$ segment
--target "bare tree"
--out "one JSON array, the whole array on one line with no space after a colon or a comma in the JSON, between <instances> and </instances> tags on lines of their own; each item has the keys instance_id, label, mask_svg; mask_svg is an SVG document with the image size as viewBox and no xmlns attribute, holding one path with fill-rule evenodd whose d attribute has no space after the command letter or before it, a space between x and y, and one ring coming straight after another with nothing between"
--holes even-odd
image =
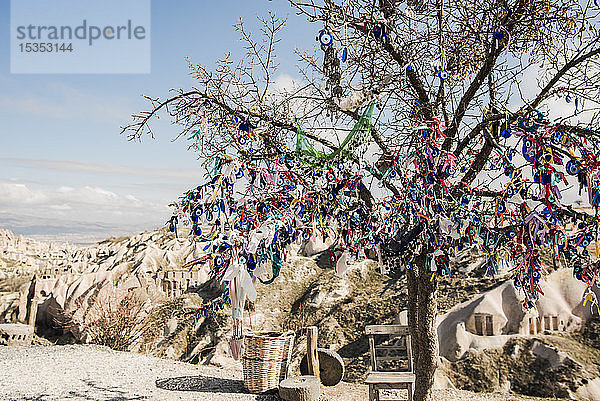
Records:
<instances>
[{"instance_id":1,"label":"bare tree","mask_svg":"<svg viewBox=\"0 0 600 401\"><path fill-rule=\"evenodd\" d=\"M504 254L516 262L515 283L523 289L526 309L534 306L538 295L537 280L542 269L537 252L547 248L573 261L578 278L594 277L595 268L581 242L597 238L598 220L574 210L561 199L558 185L570 186L576 179L588 192L591 205L598 208L598 139L599 59L598 9L592 2L535 0L447 1L410 0L406 3L388 0L289 1L294 10L316 26L317 47L296 51L301 63L298 82L283 91L273 87L278 71L275 48L285 22L272 14L263 20L259 38L254 37L241 22L236 25L247 51L238 59L228 54L213 71L189 62L197 85L188 90L178 89L167 99L148 97L151 109L133 116L133 122L122 129L132 141L152 133L149 123L159 113L165 111L183 128L180 135L188 138L201 159L207 162L239 160L268 170L272 160L296 157L296 166L288 166L296 181L318 192L311 171L318 168L348 181L359 180L360 197L374 218L367 223L388 254L399 260L406 269L409 297L408 311L415 358L417 400L429 399L438 357L435 319L437 312L436 276L446 271L449 256L466 244L480 243L489 255L490 271ZM344 151L342 160L323 157L346 146L336 135L362 118L365 104L377 103L370 127L368 144L363 144L360 152ZM306 140L315 142L318 163L303 167L298 149L299 123ZM260 198L274 188L267 185L244 195ZM584 223L570 235L562 228L573 220ZM188 193L185 197L188 212L195 206ZM552 113L568 110L556 119ZM331 186L319 189L326 195ZM560 170L567 159L566 173Z\"/></svg>"}]
</instances>

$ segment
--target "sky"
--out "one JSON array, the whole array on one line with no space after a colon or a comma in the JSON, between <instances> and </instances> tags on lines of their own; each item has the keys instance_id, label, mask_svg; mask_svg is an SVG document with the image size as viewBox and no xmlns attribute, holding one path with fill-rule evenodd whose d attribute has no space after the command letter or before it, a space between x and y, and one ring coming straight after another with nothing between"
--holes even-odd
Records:
<instances>
[{"instance_id":1,"label":"sky","mask_svg":"<svg viewBox=\"0 0 600 401\"><path fill-rule=\"evenodd\" d=\"M293 48L306 46L307 39L314 40L314 27L296 14L284 0L218 1L179 0L175 2L151 0L151 74L10 74L10 0L0 0L0 137L0 226L28 235L63 235L81 243L90 236L99 239L111 235L131 234L163 225L170 216L168 205L187 189L197 185L203 180L203 172L193 152L188 151L185 139L172 142L178 131L165 118L153 123L156 140L146 137L140 142L128 142L125 136L120 134L120 126L128 124L131 114L147 109L148 105L140 94L165 97L172 88L188 88L193 84L185 58L190 57L192 61L210 67L228 51L241 52L238 34L232 28L241 16L251 29L257 26L256 16L271 10L281 17L288 17L288 23L278 52L280 67L279 80L285 81L296 77L297 63Z\"/></svg>"}]
</instances>

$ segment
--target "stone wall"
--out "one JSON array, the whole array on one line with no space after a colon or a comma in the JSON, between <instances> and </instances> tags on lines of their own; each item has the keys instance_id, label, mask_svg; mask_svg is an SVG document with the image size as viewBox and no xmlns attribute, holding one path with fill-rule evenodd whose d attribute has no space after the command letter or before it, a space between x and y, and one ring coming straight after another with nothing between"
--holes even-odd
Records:
<instances>
[{"instance_id":1,"label":"stone wall","mask_svg":"<svg viewBox=\"0 0 600 401\"><path fill-rule=\"evenodd\" d=\"M10 346L17 345L30 345L32 342L34 328L31 326L23 324L0 324L0 345L6 345Z\"/></svg>"},{"instance_id":2,"label":"stone wall","mask_svg":"<svg viewBox=\"0 0 600 401\"><path fill-rule=\"evenodd\" d=\"M196 288L205 282L207 278L203 272L197 269L187 270L174 269L170 270L162 271L158 272L159 287L168 298L175 298L192 289Z\"/></svg>"}]
</instances>

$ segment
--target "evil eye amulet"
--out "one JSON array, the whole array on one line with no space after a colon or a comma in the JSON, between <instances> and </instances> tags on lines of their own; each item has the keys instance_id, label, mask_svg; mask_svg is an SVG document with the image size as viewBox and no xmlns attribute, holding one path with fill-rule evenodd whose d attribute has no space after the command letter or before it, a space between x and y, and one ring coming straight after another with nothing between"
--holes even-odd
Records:
<instances>
[{"instance_id":1,"label":"evil eye amulet","mask_svg":"<svg viewBox=\"0 0 600 401\"><path fill-rule=\"evenodd\" d=\"M578 174L579 170L577 163L573 160L569 160L566 164L566 170L568 174L573 176Z\"/></svg>"},{"instance_id":2,"label":"evil eye amulet","mask_svg":"<svg viewBox=\"0 0 600 401\"><path fill-rule=\"evenodd\" d=\"M289 168L290 168L294 167L295 163L295 160L293 156L285 156L284 161L285 165Z\"/></svg>"},{"instance_id":3,"label":"evil eye amulet","mask_svg":"<svg viewBox=\"0 0 600 401\"><path fill-rule=\"evenodd\" d=\"M193 231L194 235L198 236L202 235L202 230L200 226L196 225L193 226Z\"/></svg>"},{"instance_id":4,"label":"evil eye amulet","mask_svg":"<svg viewBox=\"0 0 600 401\"><path fill-rule=\"evenodd\" d=\"M552 144L557 145L559 145L561 142L564 133L559 131L558 132L554 132L551 136L551 140Z\"/></svg>"},{"instance_id":5,"label":"evil eye amulet","mask_svg":"<svg viewBox=\"0 0 600 401\"><path fill-rule=\"evenodd\" d=\"M544 185L549 185L551 182L551 174L546 172L542 172L541 175L541 183Z\"/></svg>"},{"instance_id":6,"label":"evil eye amulet","mask_svg":"<svg viewBox=\"0 0 600 401\"><path fill-rule=\"evenodd\" d=\"M449 74L447 70L443 69L438 71L438 77L442 80L446 80L449 76Z\"/></svg>"},{"instance_id":7,"label":"evil eye amulet","mask_svg":"<svg viewBox=\"0 0 600 401\"><path fill-rule=\"evenodd\" d=\"M524 141L522 151L523 156L527 162L532 163L533 163L535 154L535 150L532 146L528 146L528 142L531 144L531 142L529 141Z\"/></svg>"},{"instance_id":8,"label":"evil eye amulet","mask_svg":"<svg viewBox=\"0 0 600 401\"><path fill-rule=\"evenodd\" d=\"M257 210L260 214L264 214L268 212L268 208L266 204L262 203L261 203L257 205Z\"/></svg>"},{"instance_id":9,"label":"evil eye amulet","mask_svg":"<svg viewBox=\"0 0 600 401\"><path fill-rule=\"evenodd\" d=\"M532 109L525 113L525 115L520 119L518 124L521 129L525 131L532 132L538 130L539 124L543 120L543 116L541 112L536 109Z\"/></svg>"},{"instance_id":10,"label":"evil eye amulet","mask_svg":"<svg viewBox=\"0 0 600 401\"><path fill-rule=\"evenodd\" d=\"M250 126L248 122L242 122L239 126L239 130L245 132L249 132Z\"/></svg>"},{"instance_id":11,"label":"evil eye amulet","mask_svg":"<svg viewBox=\"0 0 600 401\"><path fill-rule=\"evenodd\" d=\"M373 32L373 36L377 39L379 39L381 37L382 33L382 26L380 25L378 25L374 27Z\"/></svg>"},{"instance_id":12,"label":"evil eye amulet","mask_svg":"<svg viewBox=\"0 0 600 401\"><path fill-rule=\"evenodd\" d=\"M330 46L333 42L333 36L328 30L324 29L319 32L318 40L322 46Z\"/></svg>"}]
</instances>

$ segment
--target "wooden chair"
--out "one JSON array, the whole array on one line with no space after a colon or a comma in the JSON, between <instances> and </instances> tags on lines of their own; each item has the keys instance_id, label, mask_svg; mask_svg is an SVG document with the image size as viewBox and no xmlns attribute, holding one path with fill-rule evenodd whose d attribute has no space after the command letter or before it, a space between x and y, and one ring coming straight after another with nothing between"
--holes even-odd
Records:
<instances>
[{"instance_id":1,"label":"wooden chair","mask_svg":"<svg viewBox=\"0 0 600 401\"><path fill-rule=\"evenodd\" d=\"M371 368L364 383L369 384L369 401L380 401L379 390L384 389L402 389L406 388L408 391L408 400L412 401L414 390L415 376L413 370L411 341L408 326L402 325L370 325L365 328L369 341ZM407 370L401 371L397 370L393 371L381 371L379 361L401 361L406 360ZM375 336L388 336L389 340L394 340L394 345L387 345L385 341L382 345L376 345ZM406 356L400 355L398 351L406 350ZM390 353L395 355L390 356Z\"/></svg>"}]
</instances>

